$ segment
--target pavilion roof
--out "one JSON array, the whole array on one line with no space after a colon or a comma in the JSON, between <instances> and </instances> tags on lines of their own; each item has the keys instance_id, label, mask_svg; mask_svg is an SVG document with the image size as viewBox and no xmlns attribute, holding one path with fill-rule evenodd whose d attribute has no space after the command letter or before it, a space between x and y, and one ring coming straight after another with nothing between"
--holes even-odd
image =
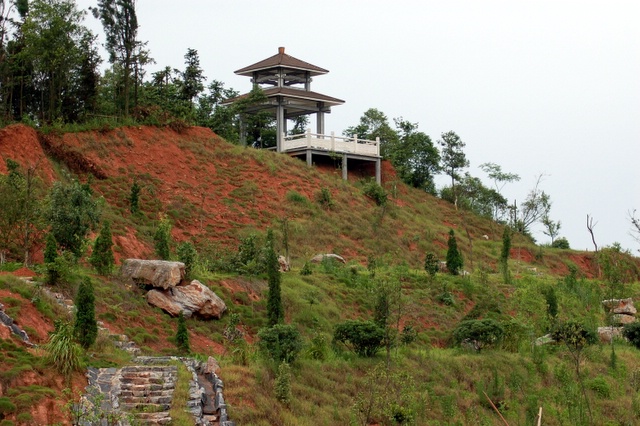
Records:
<instances>
[{"instance_id":1,"label":"pavilion roof","mask_svg":"<svg viewBox=\"0 0 640 426\"><path fill-rule=\"evenodd\" d=\"M337 98L311 91L308 91L300 89L287 87L272 87L274 88L263 89L264 93L269 99L278 96L282 96L286 98L294 98L308 101L323 102L327 106L333 106L345 104L345 101ZM221 103L224 105L228 105L233 103L250 95L247 93L234 98L228 99Z\"/></svg>"},{"instance_id":2,"label":"pavilion roof","mask_svg":"<svg viewBox=\"0 0 640 426\"><path fill-rule=\"evenodd\" d=\"M254 64L235 71L235 74L247 76L252 76L252 73L273 68L282 67L310 72L311 76L314 76L328 73L329 71L323 68L319 67L286 54L284 47L280 47L277 54Z\"/></svg>"}]
</instances>

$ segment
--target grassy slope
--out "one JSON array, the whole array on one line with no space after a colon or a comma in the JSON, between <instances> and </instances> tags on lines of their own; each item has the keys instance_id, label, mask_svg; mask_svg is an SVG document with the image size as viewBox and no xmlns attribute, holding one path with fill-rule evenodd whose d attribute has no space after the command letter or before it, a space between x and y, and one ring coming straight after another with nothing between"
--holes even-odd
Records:
<instances>
[{"instance_id":1,"label":"grassy slope","mask_svg":"<svg viewBox=\"0 0 640 426\"><path fill-rule=\"evenodd\" d=\"M288 217L294 271L283 276L283 295L287 321L297 325L309 348L315 335L329 342L334 325L343 319L371 317L376 285L363 266L370 255L384 265L377 273L378 279L401 282L404 304L401 324L411 323L420 331L416 343L392 351L389 378L374 367L386 360L382 353L373 359L360 359L347 352L326 351L324 360L316 360L306 353L293 366L293 402L289 408L274 402L275 367L264 363L251 347L242 351L225 344L222 334L227 318L219 322L189 321L193 348L202 355L217 354L221 359L232 418L240 424L349 424L354 416L353 403L372 397L397 402L411 411L421 424L500 424L495 415L479 398L478 390L489 383L495 370L504 389L507 418L511 424L524 424L538 406L544 406L544 424L571 424L577 399L569 355L561 346L532 352L529 340L547 330L546 307L540 291L545 286L557 287L562 319L577 318L595 326L605 321L599 305L603 293L598 284L586 280L574 286L558 280L575 263L587 277L594 272L588 254L538 248L519 238L513 244L511 267L516 279L512 285L503 284L495 266L500 250L502 229L490 222L453 209L449 204L402 185L387 168L384 178L392 203L384 210L362 195L359 183L340 181L338 174L308 168L301 162L282 155L231 146L204 129L192 129L182 135L157 129L125 128L106 133L64 135L64 146L82 153L104 171L108 178L93 182L93 187L106 198L105 216L112 221L119 256L150 256L153 222L162 211L175 221L174 236L177 240L191 239L207 254L226 253L235 248L239 237L274 226L279 234L279 219ZM175 321L145 303L140 292L115 279L97 285L98 315L112 331L129 333L148 353L171 353ZM635 424L639 411L636 349L618 345L618 369L607 369L608 348L591 348L584 367L586 377L593 382L589 394L598 425L615 419L617 424ZM527 336L506 350L489 350L476 354L447 348L452 328L465 317L493 317L506 322L515 319ZM200 270L197 276L223 297L233 311L240 313L250 342L264 322L266 284L262 279L218 275ZM420 269L426 250L444 257L448 229L455 229L471 278L440 277L430 283ZM318 252L334 252L345 256L355 268L318 268L307 278L296 273L306 259ZM126 199L134 177L143 183L142 216L130 216ZM313 199L320 188L329 188L335 205L330 209L321 208ZM445 286L455 295L455 305L449 307L437 301ZM372 418L382 423L389 416L376 410ZM636 285L627 287L627 296L635 297L639 290Z\"/></svg>"}]
</instances>

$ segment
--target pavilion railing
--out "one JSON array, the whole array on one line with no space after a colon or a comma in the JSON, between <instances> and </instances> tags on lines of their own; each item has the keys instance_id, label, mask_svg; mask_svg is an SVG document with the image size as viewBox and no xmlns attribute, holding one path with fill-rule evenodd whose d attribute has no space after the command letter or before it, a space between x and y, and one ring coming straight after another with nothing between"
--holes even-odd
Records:
<instances>
[{"instance_id":1,"label":"pavilion railing","mask_svg":"<svg viewBox=\"0 0 640 426\"><path fill-rule=\"evenodd\" d=\"M335 136L334 131L329 135L311 133L309 128L305 133L296 135L287 136L283 135L283 151L287 151L297 149L318 149L336 152L349 153L370 156L380 156L380 142L378 137L374 140L358 139L357 134L350 137Z\"/></svg>"}]
</instances>

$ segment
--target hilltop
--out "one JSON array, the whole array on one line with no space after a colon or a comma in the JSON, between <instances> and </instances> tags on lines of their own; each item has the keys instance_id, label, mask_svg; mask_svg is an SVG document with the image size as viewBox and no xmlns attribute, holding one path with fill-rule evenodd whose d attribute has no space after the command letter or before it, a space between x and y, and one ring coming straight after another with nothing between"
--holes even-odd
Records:
<instances>
[{"instance_id":1,"label":"hilltop","mask_svg":"<svg viewBox=\"0 0 640 426\"><path fill-rule=\"evenodd\" d=\"M222 298L233 313L238 314L246 345L232 344L225 336L229 315L219 321L187 320L193 353L215 356L220 360L231 417L241 424L351 424L369 396L382 405L382 396L396 404L393 413L411 415L415 424L501 424L479 393L483 389L505 404L501 410L512 424L530 424L532 413L544 405L546 424L565 424L576 415L577 395L569 357L560 345L532 350L531 342L551 328L547 295L552 287L556 293L560 320L579 320L593 328L607 321L600 302L608 294L594 253L538 247L530 239L514 234L510 255L511 282L505 282L498 266L504 227L402 183L390 165L383 161L382 184L389 201L381 206L365 194L369 177L353 175L345 182L331 163L309 168L304 162L284 155L230 144L206 128L121 127L76 133L40 132L20 124L0 129L0 154L34 170L46 185L76 177L90 185L96 197L102 197L102 220L111 221L117 263L126 258L154 258L153 234L161 217L171 220L174 245L190 240L201 254L196 276ZM304 350L292 367L292 403L288 405L276 402L274 390L278 366L263 360L256 348L259 330L266 325L266 280L264 275L216 268L235 254L239 245L254 235L260 245L268 228L275 232L278 253L283 254L285 228L293 271L281 274L285 323L294 324L304 338ZM118 276L100 277L89 268L84 257L75 277L55 290L72 299L79 279L89 275L96 285L96 314L110 333L128 335L147 354L173 354L174 319L146 303L143 290L121 280ZM0 327L6 361L0 361L0 398L4 395L35 423L66 422L62 379L47 368L41 349L26 349ZM636 420L638 351L625 343L617 344L618 369L607 369L607 347L597 345L585 362L592 406L598 419L623 418L627 425ZM341 321L371 318L376 310L380 290L397 284L398 311L392 329L417 331L413 341L372 358L359 358L343 346L330 350L334 329ZM0 275L0 300L38 345L45 342L55 320L66 313L41 301L38 289L8 275ZM452 333L463 320L494 319L510 331L502 347L475 352L455 346ZM454 230L469 275L455 277L441 272L432 280L424 272L425 253L431 252L444 261L449 230ZM102 342L90 350L85 363L96 366L113 366L128 362L125 356ZM347 266L325 263L313 266L311 276L299 274L309 259L317 253L337 253L346 259ZM638 258L630 258L630 281L624 283L625 297L638 297ZM141 185L140 214L131 214L129 198L134 181ZM36 271L42 271L42 247L39 243L32 252ZM78 372L72 380L75 393L84 387L87 380ZM373 410L370 418L384 424L395 424L383 413ZM29 400L36 385L40 396ZM377 389L383 378L388 387ZM8 172L2 161L0 175Z\"/></svg>"}]
</instances>

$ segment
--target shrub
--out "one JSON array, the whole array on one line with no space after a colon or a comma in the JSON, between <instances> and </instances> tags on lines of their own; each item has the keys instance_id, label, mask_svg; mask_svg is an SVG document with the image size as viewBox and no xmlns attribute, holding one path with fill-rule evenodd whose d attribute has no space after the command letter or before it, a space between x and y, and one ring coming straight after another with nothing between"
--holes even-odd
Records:
<instances>
[{"instance_id":1,"label":"shrub","mask_svg":"<svg viewBox=\"0 0 640 426\"><path fill-rule=\"evenodd\" d=\"M113 243L110 224L107 220L103 225L103 226L97 238L96 238L91 256L89 260L92 265L100 275L108 275L111 271L115 262L114 255L112 249Z\"/></svg>"},{"instance_id":2,"label":"shrub","mask_svg":"<svg viewBox=\"0 0 640 426\"><path fill-rule=\"evenodd\" d=\"M294 203L303 204L307 204L308 200L305 196L301 194L296 191L291 190L286 193L286 199Z\"/></svg>"},{"instance_id":3,"label":"shrub","mask_svg":"<svg viewBox=\"0 0 640 426\"><path fill-rule=\"evenodd\" d=\"M410 344L416 340L417 336L417 331L412 325L408 324L404 326L400 336L400 340L402 344L406 345Z\"/></svg>"},{"instance_id":4,"label":"shrub","mask_svg":"<svg viewBox=\"0 0 640 426\"><path fill-rule=\"evenodd\" d=\"M269 326L272 326L283 321L284 317L284 310L281 297L281 279L278 259L274 248L273 233L270 228L267 235L266 257L266 261L268 284L267 318Z\"/></svg>"},{"instance_id":5,"label":"shrub","mask_svg":"<svg viewBox=\"0 0 640 426\"><path fill-rule=\"evenodd\" d=\"M154 235L154 246L156 254L161 260L170 260L170 253L171 231L172 226L170 221L164 216L159 222Z\"/></svg>"},{"instance_id":6,"label":"shrub","mask_svg":"<svg viewBox=\"0 0 640 426\"><path fill-rule=\"evenodd\" d=\"M459 323L453 333L453 339L456 344L469 343L478 351L486 347L494 346L501 342L504 336L504 328L496 320L490 319L483 319L481 320L466 320Z\"/></svg>"},{"instance_id":7,"label":"shrub","mask_svg":"<svg viewBox=\"0 0 640 426\"><path fill-rule=\"evenodd\" d=\"M603 376L598 376L586 382L586 387L590 389L596 393L600 398L610 398L611 394L611 390L609 385Z\"/></svg>"},{"instance_id":8,"label":"shrub","mask_svg":"<svg viewBox=\"0 0 640 426\"><path fill-rule=\"evenodd\" d=\"M191 279L192 272L194 267L197 260L197 252L195 248L192 243L187 241L180 244L177 249L177 253L179 261L185 264L185 279Z\"/></svg>"},{"instance_id":9,"label":"shrub","mask_svg":"<svg viewBox=\"0 0 640 426\"><path fill-rule=\"evenodd\" d=\"M277 375L275 380L274 387L275 396L277 400L288 406L291 401L291 370L289 364L285 362L281 362L279 366Z\"/></svg>"},{"instance_id":10,"label":"shrub","mask_svg":"<svg viewBox=\"0 0 640 426\"><path fill-rule=\"evenodd\" d=\"M439 262L437 256L432 252L428 252L425 257L424 268L427 273L432 280L435 276L439 269Z\"/></svg>"},{"instance_id":11,"label":"shrub","mask_svg":"<svg viewBox=\"0 0 640 426\"><path fill-rule=\"evenodd\" d=\"M140 212L139 203L139 197L141 189L140 185L139 185L135 179L131 187L130 195L129 199L130 205L130 211L132 214L136 214Z\"/></svg>"},{"instance_id":12,"label":"shrub","mask_svg":"<svg viewBox=\"0 0 640 426\"><path fill-rule=\"evenodd\" d=\"M188 330L187 331L186 321L182 312L179 313L178 319L178 323L177 330L175 338L175 343L178 350L181 354L185 355L190 353L190 348Z\"/></svg>"},{"instance_id":13,"label":"shrub","mask_svg":"<svg viewBox=\"0 0 640 426\"><path fill-rule=\"evenodd\" d=\"M332 208L334 204L332 198L331 193L327 188L323 187L321 190L316 193L316 200L323 208L328 209Z\"/></svg>"},{"instance_id":14,"label":"shrub","mask_svg":"<svg viewBox=\"0 0 640 426\"><path fill-rule=\"evenodd\" d=\"M5 414L8 414L16 411L16 406L6 397L0 397L0 416L4 417Z\"/></svg>"},{"instance_id":15,"label":"shrub","mask_svg":"<svg viewBox=\"0 0 640 426\"><path fill-rule=\"evenodd\" d=\"M300 334L296 327L292 325L278 324L271 327L260 329L258 333L259 342L257 347L266 355L277 362L285 362L290 363L294 362L302 348L302 339Z\"/></svg>"},{"instance_id":16,"label":"shrub","mask_svg":"<svg viewBox=\"0 0 640 426\"><path fill-rule=\"evenodd\" d=\"M370 181L365 184L363 191L364 195L371 199L379 206L385 206L387 202L388 196L386 192L383 187L374 181Z\"/></svg>"},{"instance_id":17,"label":"shrub","mask_svg":"<svg viewBox=\"0 0 640 426\"><path fill-rule=\"evenodd\" d=\"M568 241L565 237L561 237L559 238L554 240L551 245L552 248L565 249L570 249L570 245Z\"/></svg>"},{"instance_id":18,"label":"shrub","mask_svg":"<svg viewBox=\"0 0 640 426\"><path fill-rule=\"evenodd\" d=\"M73 328L69 323L58 320L55 323L55 327L54 331L50 333L50 338L45 347L47 354L47 360L69 381L73 371L80 369L81 361L81 356L82 350L80 346L73 341Z\"/></svg>"},{"instance_id":19,"label":"shrub","mask_svg":"<svg viewBox=\"0 0 640 426\"><path fill-rule=\"evenodd\" d=\"M335 326L333 339L334 343L349 343L353 348L354 352L361 356L368 357L373 357L383 345L384 337L384 330L380 328L377 324L372 321L349 320Z\"/></svg>"},{"instance_id":20,"label":"shrub","mask_svg":"<svg viewBox=\"0 0 640 426\"><path fill-rule=\"evenodd\" d=\"M312 274L312 271L310 262L305 262L301 270L300 271L300 275L307 276Z\"/></svg>"},{"instance_id":21,"label":"shrub","mask_svg":"<svg viewBox=\"0 0 640 426\"><path fill-rule=\"evenodd\" d=\"M622 331L623 336L628 339L630 343L638 349L640 349L640 322L633 322L635 323L626 324Z\"/></svg>"},{"instance_id":22,"label":"shrub","mask_svg":"<svg viewBox=\"0 0 640 426\"><path fill-rule=\"evenodd\" d=\"M55 267L55 262L58 255L57 248L57 243L54 235L51 231L47 234L44 252L44 260L46 268L46 279L48 284L52 285L56 285L58 281L59 277L58 271Z\"/></svg>"}]
</instances>

